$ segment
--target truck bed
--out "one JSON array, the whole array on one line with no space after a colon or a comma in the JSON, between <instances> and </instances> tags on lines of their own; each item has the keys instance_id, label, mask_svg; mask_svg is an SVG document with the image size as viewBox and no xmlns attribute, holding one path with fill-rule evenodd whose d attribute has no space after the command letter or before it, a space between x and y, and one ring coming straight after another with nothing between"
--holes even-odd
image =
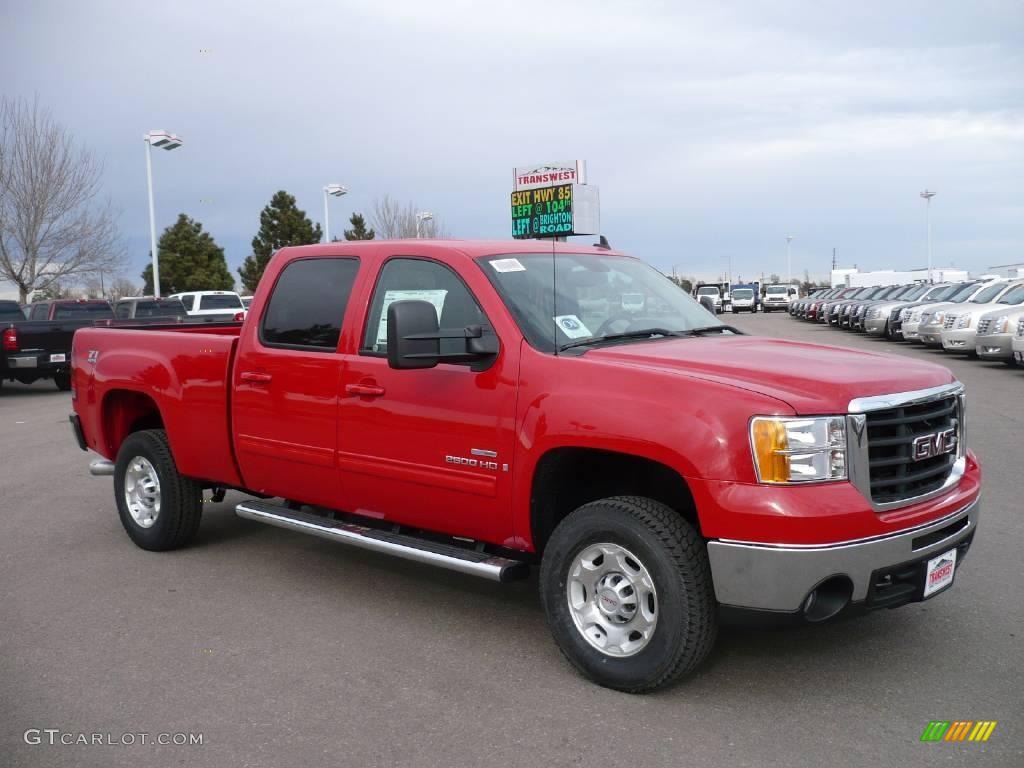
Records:
<instances>
[{"instance_id":1,"label":"truck bed","mask_svg":"<svg viewBox=\"0 0 1024 768\"><path fill-rule=\"evenodd\" d=\"M241 483L230 438L230 375L241 325L233 324L147 325L133 328L117 327L83 327L75 336L73 356L73 385L76 397L101 406L88 409L81 425L88 446L110 460L116 459L116 447L139 420L151 420L157 410L183 474L219 485L237 485ZM119 408L106 408L117 403Z\"/></svg>"}]
</instances>

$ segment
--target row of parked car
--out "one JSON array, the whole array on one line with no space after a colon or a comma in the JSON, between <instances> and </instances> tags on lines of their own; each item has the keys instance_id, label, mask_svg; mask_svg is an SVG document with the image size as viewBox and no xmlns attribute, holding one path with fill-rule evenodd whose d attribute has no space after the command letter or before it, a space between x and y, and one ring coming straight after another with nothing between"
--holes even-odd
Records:
<instances>
[{"instance_id":1,"label":"row of parked car","mask_svg":"<svg viewBox=\"0 0 1024 768\"><path fill-rule=\"evenodd\" d=\"M899 340L915 342L980 359L1003 362L1009 365L1024 364L1024 279L984 278L965 282L856 288L842 287L820 290L790 304L789 313L796 318Z\"/></svg>"},{"instance_id":2,"label":"row of parked car","mask_svg":"<svg viewBox=\"0 0 1024 768\"><path fill-rule=\"evenodd\" d=\"M123 298L112 304L106 300L66 299L40 301L25 305L12 301L0 301L0 387L6 379L30 384L39 379L52 379L60 390L70 390L70 351L75 330L90 325L241 322L247 310L243 300L237 293L225 291L197 291L175 294L166 298L134 297Z\"/></svg>"}]
</instances>

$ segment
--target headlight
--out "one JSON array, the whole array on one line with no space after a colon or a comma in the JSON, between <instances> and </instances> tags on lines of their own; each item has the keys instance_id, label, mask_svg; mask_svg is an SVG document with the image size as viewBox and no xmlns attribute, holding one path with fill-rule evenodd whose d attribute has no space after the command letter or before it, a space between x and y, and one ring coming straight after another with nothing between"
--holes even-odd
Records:
<instances>
[{"instance_id":1,"label":"headlight","mask_svg":"<svg viewBox=\"0 0 1024 768\"><path fill-rule=\"evenodd\" d=\"M874 319L878 318L880 314L880 310L877 308L872 308L867 311L865 315L865 319Z\"/></svg>"},{"instance_id":2,"label":"headlight","mask_svg":"<svg viewBox=\"0 0 1024 768\"><path fill-rule=\"evenodd\" d=\"M959 329L970 328L972 323L973 316L969 313L959 317L961 318L957 321L956 328Z\"/></svg>"},{"instance_id":3,"label":"headlight","mask_svg":"<svg viewBox=\"0 0 1024 768\"><path fill-rule=\"evenodd\" d=\"M990 333L997 334L1005 333L1008 331L1009 321L1010 320L1009 316L1000 316L991 323L990 329Z\"/></svg>"},{"instance_id":4,"label":"headlight","mask_svg":"<svg viewBox=\"0 0 1024 768\"><path fill-rule=\"evenodd\" d=\"M919 322L921 318L922 313L918 311L913 311L910 317L910 322Z\"/></svg>"},{"instance_id":5,"label":"headlight","mask_svg":"<svg viewBox=\"0 0 1024 768\"><path fill-rule=\"evenodd\" d=\"M840 416L810 418L792 417L755 417L751 422L750 435L758 480L762 483L794 483L842 480L847 478L846 455L846 419Z\"/></svg>"},{"instance_id":6,"label":"headlight","mask_svg":"<svg viewBox=\"0 0 1024 768\"><path fill-rule=\"evenodd\" d=\"M926 324L937 325L941 325L945 322L946 311L939 311L934 314L928 321Z\"/></svg>"}]
</instances>

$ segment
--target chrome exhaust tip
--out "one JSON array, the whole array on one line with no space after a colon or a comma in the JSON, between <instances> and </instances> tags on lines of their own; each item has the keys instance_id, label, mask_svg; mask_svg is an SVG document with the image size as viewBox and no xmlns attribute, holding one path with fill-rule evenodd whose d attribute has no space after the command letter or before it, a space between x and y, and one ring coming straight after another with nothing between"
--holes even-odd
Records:
<instances>
[{"instance_id":1,"label":"chrome exhaust tip","mask_svg":"<svg viewBox=\"0 0 1024 768\"><path fill-rule=\"evenodd\" d=\"M105 459L96 459L90 462L89 471L94 476L112 476L115 470L115 466L113 462Z\"/></svg>"}]
</instances>

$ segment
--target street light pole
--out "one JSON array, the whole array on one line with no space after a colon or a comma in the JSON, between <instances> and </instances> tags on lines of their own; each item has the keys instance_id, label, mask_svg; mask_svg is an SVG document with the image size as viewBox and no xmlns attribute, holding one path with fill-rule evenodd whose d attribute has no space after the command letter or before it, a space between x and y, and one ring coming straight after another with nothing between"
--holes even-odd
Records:
<instances>
[{"instance_id":1,"label":"street light pole","mask_svg":"<svg viewBox=\"0 0 1024 768\"><path fill-rule=\"evenodd\" d=\"M430 212L424 211L416 214L416 237L418 240L421 236L421 225L422 221L427 220L432 220L434 215Z\"/></svg>"},{"instance_id":2,"label":"street light pole","mask_svg":"<svg viewBox=\"0 0 1024 768\"><path fill-rule=\"evenodd\" d=\"M162 130L153 130L144 135L144 140L146 156L147 182L150 224L153 291L154 298L160 298L160 292L159 269L155 228L154 196L153 191L151 161L151 148L156 147L168 150L172 150L181 146L183 142L180 137Z\"/></svg>"},{"instance_id":3,"label":"street light pole","mask_svg":"<svg viewBox=\"0 0 1024 768\"><path fill-rule=\"evenodd\" d=\"M931 198L935 196L936 192L927 189L920 193L920 196L926 200L926 217L927 239L928 280L929 285L932 281L932 241L930 221L930 206Z\"/></svg>"},{"instance_id":4,"label":"street light pole","mask_svg":"<svg viewBox=\"0 0 1024 768\"><path fill-rule=\"evenodd\" d=\"M332 183L323 187L324 199L324 243L330 243L329 224L328 196L340 197L346 194L348 190L342 185L336 183Z\"/></svg>"},{"instance_id":5,"label":"street light pole","mask_svg":"<svg viewBox=\"0 0 1024 768\"><path fill-rule=\"evenodd\" d=\"M791 285L792 281L791 254L790 242L795 238L791 235L787 235L786 238L787 270L787 285Z\"/></svg>"}]
</instances>

